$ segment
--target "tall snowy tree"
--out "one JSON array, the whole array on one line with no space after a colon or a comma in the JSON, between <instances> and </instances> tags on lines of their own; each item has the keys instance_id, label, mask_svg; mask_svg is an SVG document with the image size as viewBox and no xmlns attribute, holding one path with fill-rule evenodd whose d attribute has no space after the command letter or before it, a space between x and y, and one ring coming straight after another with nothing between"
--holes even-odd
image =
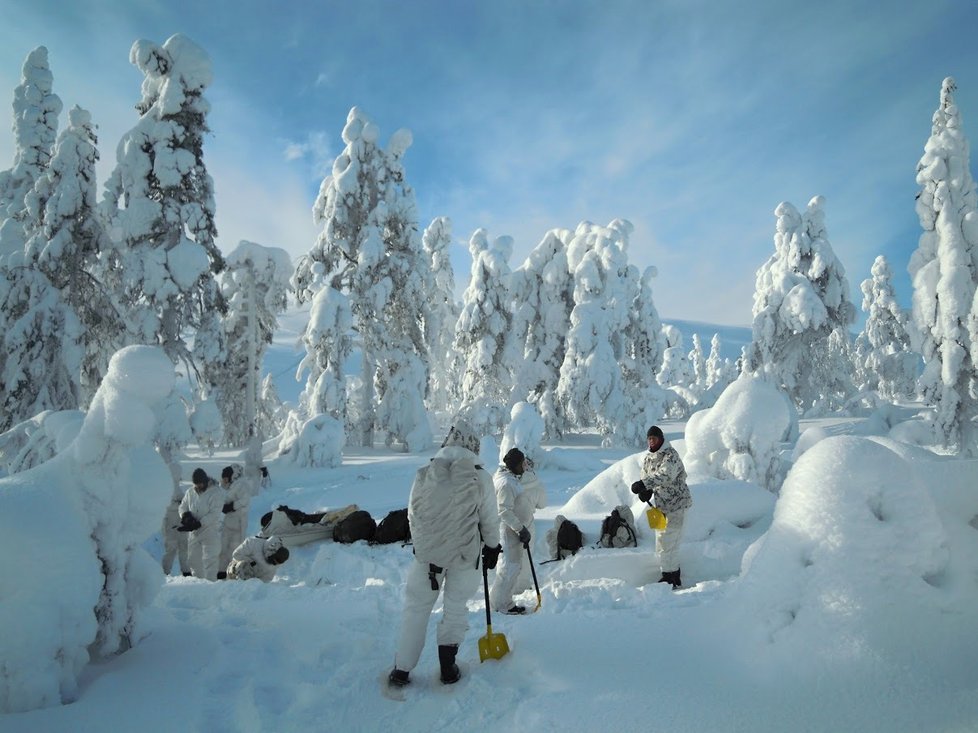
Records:
<instances>
[{"instance_id":1,"label":"tall snowy tree","mask_svg":"<svg viewBox=\"0 0 978 733\"><path fill-rule=\"evenodd\" d=\"M451 222L446 216L433 219L422 235L423 248L430 265L430 282L425 289L428 296L424 318L424 334L429 356L430 372L428 390L428 403L434 411L451 412L458 407L461 362L459 355L452 347L455 327L460 311L455 299L455 278L448 251L451 241Z\"/></svg>"},{"instance_id":2,"label":"tall snowy tree","mask_svg":"<svg viewBox=\"0 0 978 733\"><path fill-rule=\"evenodd\" d=\"M75 403L64 407L87 406L102 380L112 354L122 346L124 329L123 317L104 285L105 275L101 257L111 246L96 211L96 165L98 157L95 127L88 112L76 106L69 111L69 125L59 138L50 164L25 199L28 212L40 224L27 244L27 256L45 275L58 293L58 297L73 316L69 320L78 324L80 331L72 336L82 352L69 358L72 364L81 364L77 378L79 395Z\"/></svg>"},{"instance_id":3,"label":"tall snowy tree","mask_svg":"<svg viewBox=\"0 0 978 733\"><path fill-rule=\"evenodd\" d=\"M334 161L332 173L323 180L313 213L323 229L315 246L299 262L292 280L300 302L310 299L325 285L349 296L362 359L363 392L356 410L360 422L352 438L365 445L372 444L375 424L387 431L387 441L399 440L407 447L419 448L430 442L423 402L428 377L422 325L424 311L423 280L421 273L426 266L418 232L414 195L405 178L402 159L412 140L409 131L400 130L393 134L386 151L377 144L378 129L356 106L350 111L343 132L344 150Z\"/></svg>"},{"instance_id":4,"label":"tall snowy tree","mask_svg":"<svg viewBox=\"0 0 978 733\"><path fill-rule=\"evenodd\" d=\"M573 280L568 268L565 241L569 241L571 233L567 230L550 230L531 252L522 266L513 272L511 278L511 297L513 302L514 324L512 331L515 339L523 344L523 358L518 364L511 399L514 403L526 400L536 406L545 426L545 435L558 438L563 432L566 420L556 396L556 388L566 349L565 340L573 307Z\"/></svg>"},{"instance_id":5,"label":"tall snowy tree","mask_svg":"<svg viewBox=\"0 0 978 733\"><path fill-rule=\"evenodd\" d=\"M244 445L257 427L257 406L259 401L260 373L265 351L278 327L278 315L286 311L292 266L288 253L278 248L268 247L242 240L226 258L227 269L222 276L222 293L228 305L228 313L224 323L228 357L208 380L217 386L216 398L222 414L225 440L232 446Z\"/></svg>"},{"instance_id":6,"label":"tall snowy tree","mask_svg":"<svg viewBox=\"0 0 978 733\"><path fill-rule=\"evenodd\" d=\"M13 126L15 150L13 168L0 172L0 222L5 230L1 237L0 259L9 252L21 250L33 227L25 224L25 197L48 165L57 135L58 117L62 109L62 101L53 91L53 77L48 64L48 50L41 45L29 53L23 65L21 84L15 89L13 105Z\"/></svg>"},{"instance_id":7,"label":"tall snowy tree","mask_svg":"<svg viewBox=\"0 0 978 733\"><path fill-rule=\"evenodd\" d=\"M952 96L956 88L953 78L943 80L939 105L932 118L932 130L917 168L916 180L921 189L917 197L916 208L923 232L908 267L913 283L912 311L914 324L914 345L923 357L925 365L919 384L923 398L936 407L935 426L937 436L944 446L970 456L978 454L978 378L976 372L974 328L969 339L968 318L973 311L978 279L978 221L976 189L970 170L970 150L960 113Z\"/></svg>"},{"instance_id":8,"label":"tall snowy tree","mask_svg":"<svg viewBox=\"0 0 978 733\"><path fill-rule=\"evenodd\" d=\"M865 325L856 342L857 372L861 377L861 390L874 390L885 400L910 397L914 394L918 364L921 358L912 349L910 342L909 317L896 301L894 290L891 282L892 274L886 259L881 255L876 258L872 266L871 277L860 284L863 295L862 309L867 315Z\"/></svg>"},{"instance_id":9,"label":"tall snowy tree","mask_svg":"<svg viewBox=\"0 0 978 733\"><path fill-rule=\"evenodd\" d=\"M758 270L753 310L752 341L748 351L748 370L755 375L763 374L782 387L800 409L820 412L835 406L838 399L851 391L851 365L844 364L838 351L827 348L832 331L846 331L855 318L855 309L849 298L849 288L844 269L832 250L824 225L823 197L817 195L810 202L803 216L788 202L781 203L776 210L775 254Z\"/></svg>"},{"instance_id":10,"label":"tall snowy tree","mask_svg":"<svg viewBox=\"0 0 978 733\"><path fill-rule=\"evenodd\" d=\"M619 431L625 423L626 402L620 363L624 353L623 335L628 325L627 258L625 251L631 225L621 220L616 220L606 227L597 226L589 222L581 222L568 246L568 264L574 276L574 302L564 361L561 368L557 394L575 427L597 427L606 445L622 442Z\"/></svg>"},{"instance_id":11,"label":"tall snowy tree","mask_svg":"<svg viewBox=\"0 0 978 733\"><path fill-rule=\"evenodd\" d=\"M205 396L212 387L202 381L204 372L223 361L225 354L221 317L226 308L215 276L225 268L223 258L215 243L213 184L204 164L203 144L209 104L202 94L212 81L212 64L204 51L180 33L169 38L162 46L145 40L135 42L130 52L130 61L143 73L142 98L136 107L141 116L136 125L124 135L117 149L117 164L106 184L102 207L117 249L113 255L113 286L122 307L129 313L130 339L137 343L160 345L175 363L182 363L200 379L200 392ZM185 339L193 334L193 352Z\"/></svg>"},{"instance_id":12,"label":"tall snowy tree","mask_svg":"<svg viewBox=\"0 0 978 733\"><path fill-rule=\"evenodd\" d=\"M0 173L0 336L0 408L0 431L56 404L77 407L77 395L72 365L65 366L59 358L63 345L69 349L77 334L46 278L26 256L26 241L40 225L37 216L32 216L26 207L26 198L48 166L57 133L57 120L63 105L53 90L53 77L49 68L47 49L39 46L28 55L23 66L21 84L14 90L13 125L15 149L13 167Z\"/></svg>"},{"instance_id":13,"label":"tall snowy tree","mask_svg":"<svg viewBox=\"0 0 978 733\"><path fill-rule=\"evenodd\" d=\"M468 413L474 425L480 429L492 431L501 429L509 418L514 369L522 355L522 344L512 337L513 315L511 310L509 258L512 252L513 240L507 236L498 237L490 244L486 230L480 228L473 233L469 245L472 263L469 283L463 295L463 307L456 326L454 348L464 354L465 366L462 381L462 401L460 409Z\"/></svg>"},{"instance_id":14,"label":"tall snowy tree","mask_svg":"<svg viewBox=\"0 0 978 733\"><path fill-rule=\"evenodd\" d=\"M616 440L622 445L641 445L645 440L648 427L659 420L665 413L666 406L670 398L654 379L663 361L664 344L662 338L662 324L653 300L652 281L657 274L656 267L647 267L640 276L637 267L629 266L626 272L627 301L630 301L627 315L628 321L623 333L624 354L621 361L623 374L624 406L623 418L616 432ZM630 224L627 232L632 231Z\"/></svg>"}]
</instances>

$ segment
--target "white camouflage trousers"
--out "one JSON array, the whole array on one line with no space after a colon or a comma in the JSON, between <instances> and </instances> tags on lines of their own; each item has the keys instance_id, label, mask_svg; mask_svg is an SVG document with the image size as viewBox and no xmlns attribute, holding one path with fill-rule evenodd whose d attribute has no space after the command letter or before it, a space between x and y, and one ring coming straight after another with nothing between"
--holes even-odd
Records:
<instances>
[{"instance_id":1,"label":"white camouflage trousers","mask_svg":"<svg viewBox=\"0 0 978 733\"><path fill-rule=\"evenodd\" d=\"M417 664L424 646L429 618L439 594L443 590L443 613L437 627L437 645L459 645L463 641L469 625L467 603L474 593L478 584L479 573L472 562L460 559L435 576L440 589L433 590L429 576L429 564L414 558L408 572L404 595L404 608L400 636L395 658L395 668L410 672Z\"/></svg>"},{"instance_id":2,"label":"white camouflage trousers","mask_svg":"<svg viewBox=\"0 0 978 733\"><path fill-rule=\"evenodd\" d=\"M514 606L513 595L517 587L522 567L525 550L519 541L517 533L507 526L501 526L503 551L496 569L496 575L490 590L490 602L492 609L501 612L506 611Z\"/></svg>"},{"instance_id":3,"label":"white camouflage trousers","mask_svg":"<svg viewBox=\"0 0 978 733\"><path fill-rule=\"evenodd\" d=\"M679 550L685 514L685 509L668 514L668 523L665 531L656 531L656 549L662 573L674 572L680 569L679 556Z\"/></svg>"}]
</instances>

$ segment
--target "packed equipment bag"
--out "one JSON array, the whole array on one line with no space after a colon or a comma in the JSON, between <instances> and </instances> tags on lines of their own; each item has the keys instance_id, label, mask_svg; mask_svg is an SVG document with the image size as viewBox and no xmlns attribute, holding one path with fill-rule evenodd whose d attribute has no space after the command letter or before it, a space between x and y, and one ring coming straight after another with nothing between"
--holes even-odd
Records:
<instances>
[{"instance_id":1,"label":"packed equipment bag","mask_svg":"<svg viewBox=\"0 0 978 733\"><path fill-rule=\"evenodd\" d=\"M584 535L575 523L567 519L562 515L556 515L554 527L547 531L546 540L553 560L560 560L577 553L584 545Z\"/></svg>"},{"instance_id":2,"label":"packed equipment bag","mask_svg":"<svg viewBox=\"0 0 978 733\"><path fill-rule=\"evenodd\" d=\"M407 508L390 511L378 524L372 542L378 544L388 544L398 542L408 543L411 539L411 535Z\"/></svg>"},{"instance_id":3,"label":"packed equipment bag","mask_svg":"<svg viewBox=\"0 0 978 733\"><path fill-rule=\"evenodd\" d=\"M625 547L637 547L637 539L632 512L627 506L619 505L602 522L599 544L603 547L614 547L618 548Z\"/></svg>"},{"instance_id":4,"label":"packed equipment bag","mask_svg":"<svg viewBox=\"0 0 978 733\"><path fill-rule=\"evenodd\" d=\"M369 541L373 539L377 526L375 520L365 510L356 510L337 523L333 531L333 540L342 543L351 543L363 540Z\"/></svg>"}]
</instances>

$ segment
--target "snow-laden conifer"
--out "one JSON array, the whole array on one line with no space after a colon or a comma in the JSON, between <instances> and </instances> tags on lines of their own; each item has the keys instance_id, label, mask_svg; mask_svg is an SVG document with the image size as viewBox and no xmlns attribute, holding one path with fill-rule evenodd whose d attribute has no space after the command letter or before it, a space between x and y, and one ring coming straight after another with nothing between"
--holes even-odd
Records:
<instances>
[{"instance_id":1,"label":"snow-laden conifer","mask_svg":"<svg viewBox=\"0 0 978 733\"><path fill-rule=\"evenodd\" d=\"M916 182L921 188L917 198L916 209L923 231L908 267L913 283L912 311L915 328L912 333L915 349L921 353L925 366L919 383L923 398L936 408L935 425L938 441L969 456L978 453L978 391L974 343L978 327L969 328L969 315L973 313L978 275L978 197L970 169L970 150L960 113L952 96L956 88L953 78L943 80L939 105L932 118L932 130L917 168Z\"/></svg>"},{"instance_id":2,"label":"snow-laden conifer","mask_svg":"<svg viewBox=\"0 0 978 733\"><path fill-rule=\"evenodd\" d=\"M449 254L451 242L451 221L446 217L436 217L423 232L422 243L425 254L430 265L430 282L426 285L427 298L424 317L424 335L429 357L430 372L428 390L428 404L436 412L450 412L457 409L459 401L459 384L462 370L459 355L453 348L454 333L460 310L455 298L455 277Z\"/></svg>"},{"instance_id":3,"label":"snow-laden conifer","mask_svg":"<svg viewBox=\"0 0 978 733\"><path fill-rule=\"evenodd\" d=\"M606 228L582 221L568 247L568 265L574 276L574 303L564 359L556 392L575 428L598 427L604 443L609 445L624 442L620 433L628 420L620 361L624 354L624 336L629 320L628 307L630 303L625 277L627 270L626 248L631 225L623 220L615 220Z\"/></svg>"},{"instance_id":4,"label":"snow-laden conifer","mask_svg":"<svg viewBox=\"0 0 978 733\"><path fill-rule=\"evenodd\" d=\"M225 440L232 446L243 446L256 426L249 423L257 419L261 368L264 355L278 327L278 316L286 310L292 272L292 264L288 253L279 248L267 247L243 240L225 259L227 268L221 277L222 293L228 306L228 314L224 321L227 356L220 368L208 381L220 387L216 392L225 428ZM254 409L256 414L249 414L249 409Z\"/></svg>"},{"instance_id":5,"label":"snow-laden conifer","mask_svg":"<svg viewBox=\"0 0 978 733\"><path fill-rule=\"evenodd\" d=\"M358 416L358 426L346 439L372 445L375 424L386 431L388 442L399 441L407 447L420 448L431 443L423 403L428 378L427 355L422 334L424 270L427 266L418 234L417 217L413 191L407 183L401 159L412 141L408 130L395 131L385 151L377 144L378 128L355 106L350 112L342 134L346 147L334 161L332 173L323 180L313 213L323 229L315 245L298 263L292 280L300 302L310 300L320 288L328 286L348 296L361 351L363 389L356 409L348 412Z\"/></svg>"},{"instance_id":6,"label":"snow-laden conifer","mask_svg":"<svg viewBox=\"0 0 978 733\"><path fill-rule=\"evenodd\" d=\"M24 222L25 197L48 165L57 135L58 117L62 109L62 101L53 91L53 76L48 65L48 51L43 45L31 51L23 63L21 83L15 88L13 105L14 159L12 169L0 172L0 224L12 218L19 224L16 230L6 231L1 256L22 246L31 232ZM8 226L15 226L13 221Z\"/></svg>"},{"instance_id":7,"label":"snow-laden conifer","mask_svg":"<svg viewBox=\"0 0 978 733\"><path fill-rule=\"evenodd\" d=\"M855 318L855 309L849 298L849 288L844 269L832 250L824 225L823 197L817 195L809 203L805 213L801 214L788 202L781 203L776 210L775 252L757 273L753 312L752 341L748 351L748 370L754 374L765 374L785 390L795 404L803 410L825 410L851 391L851 365L843 362L838 351L827 349L830 334L836 330L846 331Z\"/></svg>"},{"instance_id":8,"label":"snow-laden conifer","mask_svg":"<svg viewBox=\"0 0 978 733\"><path fill-rule=\"evenodd\" d=\"M472 259L469 283L463 295L463 307L456 326L454 348L464 355L465 362L462 383L462 402L460 408L469 414L471 422L477 429L494 432L502 428L509 416L513 371L522 356L522 344L512 337L513 315L511 310L509 258L512 252L513 240L507 236L498 237L490 243L485 229L480 228L470 237L469 248Z\"/></svg>"},{"instance_id":9,"label":"snow-laden conifer","mask_svg":"<svg viewBox=\"0 0 978 733\"><path fill-rule=\"evenodd\" d=\"M50 163L25 199L27 211L39 224L27 244L26 257L41 270L55 289L64 307L72 313L80 326L77 342L82 352L66 358L73 366L80 363L80 372L77 376L78 394L75 404L52 406L54 410L87 405L104 376L110 356L122 346L124 330L123 317L106 287L102 256L111 246L98 215L95 167L99 157L95 127L88 112L76 106L69 111L69 125L59 137Z\"/></svg>"},{"instance_id":10,"label":"snow-laden conifer","mask_svg":"<svg viewBox=\"0 0 978 733\"><path fill-rule=\"evenodd\" d=\"M874 260L871 271L871 277L860 283L863 296L862 309L867 316L864 327L856 342L857 372L860 376L861 390L874 390L885 400L913 397L920 358L911 348L909 316L897 303L891 281L892 273L885 257L881 255Z\"/></svg>"},{"instance_id":11,"label":"snow-laden conifer","mask_svg":"<svg viewBox=\"0 0 978 733\"><path fill-rule=\"evenodd\" d=\"M571 231L557 229L547 232L542 241L532 250L522 266L513 272L510 281L514 323L512 330L515 339L523 345L522 359L517 361L511 398L514 403L525 400L535 406L544 422L547 437L557 438L564 432L566 420L556 396L556 388L565 354L565 340L573 307L573 279L568 269L565 242L570 240Z\"/></svg>"},{"instance_id":12,"label":"snow-laden conifer","mask_svg":"<svg viewBox=\"0 0 978 733\"><path fill-rule=\"evenodd\" d=\"M215 277L225 266L215 241L213 184L202 157L209 105L203 94L212 81L212 64L204 51L180 33L169 38L162 46L144 39L133 43L129 60L144 74L142 97L136 107L141 116L135 126L124 135L117 148L117 164L106 184L101 208L110 225L110 234L116 245L112 285L129 318L130 338L138 343L160 345L175 363L183 363L200 378L208 364L220 363L225 357L220 317L226 308ZM194 336L193 354L186 337ZM201 383L201 393L209 392L209 385Z\"/></svg>"}]
</instances>

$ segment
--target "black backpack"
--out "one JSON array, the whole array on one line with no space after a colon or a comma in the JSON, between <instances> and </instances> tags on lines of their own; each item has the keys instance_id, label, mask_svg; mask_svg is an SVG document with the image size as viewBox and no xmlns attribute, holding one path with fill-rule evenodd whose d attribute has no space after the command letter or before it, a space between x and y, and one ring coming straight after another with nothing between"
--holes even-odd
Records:
<instances>
[{"instance_id":1,"label":"black backpack","mask_svg":"<svg viewBox=\"0 0 978 733\"><path fill-rule=\"evenodd\" d=\"M333 540L342 543L351 543L361 540L373 540L377 526L375 520L365 510L358 510L353 512L339 522L333 530Z\"/></svg>"},{"instance_id":2,"label":"black backpack","mask_svg":"<svg viewBox=\"0 0 978 733\"><path fill-rule=\"evenodd\" d=\"M557 532L557 537L558 557L565 557L567 552L573 555L583 547L584 541L583 534L579 528L574 522L565 519L559 526Z\"/></svg>"},{"instance_id":3,"label":"black backpack","mask_svg":"<svg viewBox=\"0 0 978 733\"><path fill-rule=\"evenodd\" d=\"M604 547L621 547L632 546L637 547L637 540L634 529L620 514L620 508L616 508L602 522L599 544Z\"/></svg>"},{"instance_id":4,"label":"black backpack","mask_svg":"<svg viewBox=\"0 0 978 733\"><path fill-rule=\"evenodd\" d=\"M405 508L389 512L378 524L373 539L373 543L386 544L400 542L408 542L412 539L408 519L408 510Z\"/></svg>"}]
</instances>

